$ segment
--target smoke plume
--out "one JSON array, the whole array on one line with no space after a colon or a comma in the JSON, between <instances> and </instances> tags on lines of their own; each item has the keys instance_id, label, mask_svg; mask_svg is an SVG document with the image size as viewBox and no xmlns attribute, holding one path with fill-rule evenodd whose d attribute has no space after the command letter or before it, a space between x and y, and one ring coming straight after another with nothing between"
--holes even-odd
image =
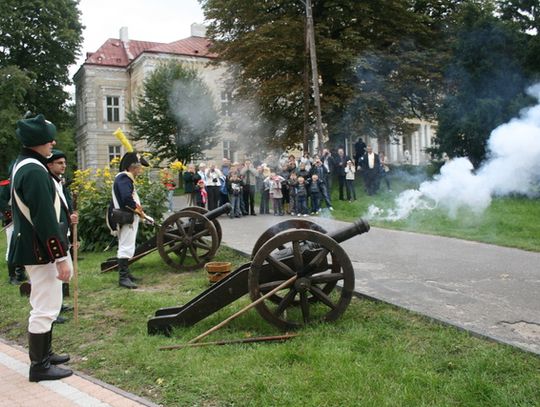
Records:
<instances>
[{"instance_id":1,"label":"smoke plume","mask_svg":"<svg viewBox=\"0 0 540 407\"><path fill-rule=\"evenodd\" d=\"M417 190L405 190L396 199L394 209L384 210L371 205L366 218L393 221L404 219L415 209L432 209L437 207L446 209L450 217L455 217L459 208L467 208L478 214L482 213L491 203L493 197L514 194L522 194L528 196L538 195L538 186L540 182L540 103L522 111L520 116L496 128L491 134L487 144L488 158L477 171L473 173L473 166L467 157L452 159L441 168L440 174L431 181L422 182ZM540 83L528 89L528 93L540 102Z\"/></svg>"}]
</instances>

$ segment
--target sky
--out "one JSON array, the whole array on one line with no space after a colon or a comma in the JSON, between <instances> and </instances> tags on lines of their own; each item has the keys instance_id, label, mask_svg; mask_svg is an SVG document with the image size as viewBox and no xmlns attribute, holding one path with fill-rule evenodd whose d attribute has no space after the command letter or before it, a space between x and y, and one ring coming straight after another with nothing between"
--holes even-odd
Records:
<instances>
[{"instance_id":1,"label":"sky","mask_svg":"<svg viewBox=\"0 0 540 407\"><path fill-rule=\"evenodd\" d=\"M79 6L82 22L85 27L83 34L84 40L80 56L76 64L69 69L71 78L83 62L87 52L94 52L109 38L119 38L120 27L128 27L128 35L130 39L145 41L162 42L166 43L189 37L191 23L204 23L204 16L201 8L197 0L81 0Z\"/></svg>"}]
</instances>

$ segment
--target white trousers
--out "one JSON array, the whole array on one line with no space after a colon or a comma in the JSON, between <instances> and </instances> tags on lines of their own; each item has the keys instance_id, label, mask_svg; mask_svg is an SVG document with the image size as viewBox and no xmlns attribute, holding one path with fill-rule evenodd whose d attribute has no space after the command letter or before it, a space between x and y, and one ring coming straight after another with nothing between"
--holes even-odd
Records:
<instances>
[{"instance_id":1,"label":"white trousers","mask_svg":"<svg viewBox=\"0 0 540 407\"><path fill-rule=\"evenodd\" d=\"M59 315L63 299L62 290L62 281L57 278L57 269L55 263L50 263L43 265L25 265L31 284L30 304L31 308L28 327L28 332L36 334L45 333L50 331L53 323ZM71 257L69 255L67 260L70 264L71 271L73 269Z\"/></svg>"},{"instance_id":2,"label":"white trousers","mask_svg":"<svg viewBox=\"0 0 540 407\"><path fill-rule=\"evenodd\" d=\"M5 257L7 263L10 246L10 243L14 227L13 224L13 222L10 222L12 223L8 226L7 226L5 230L6 234L7 244L6 251L6 255Z\"/></svg>"},{"instance_id":3,"label":"white trousers","mask_svg":"<svg viewBox=\"0 0 540 407\"><path fill-rule=\"evenodd\" d=\"M129 258L133 257L135 251L137 234L139 223L139 216L135 215L133 224L122 225L118 232L118 245L117 258L121 259L124 258Z\"/></svg>"}]
</instances>

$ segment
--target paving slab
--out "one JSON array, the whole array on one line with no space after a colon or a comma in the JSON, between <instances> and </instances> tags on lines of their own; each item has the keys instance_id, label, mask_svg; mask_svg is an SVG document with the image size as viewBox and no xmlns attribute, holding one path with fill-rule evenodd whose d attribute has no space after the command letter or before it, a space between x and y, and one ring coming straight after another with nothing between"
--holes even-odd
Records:
<instances>
[{"instance_id":1,"label":"paving slab","mask_svg":"<svg viewBox=\"0 0 540 407\"><path fill-rule=\"evenodd\" d=\"M111 385L77 372L73 375L61 380L32 383L28 381L29 363L28 352L23 348L0 339L0 407L41 407L45 405L52 405L56 407L143 407L158 407L158 405L147 400L122 390Z\"/></svg>"}]
</instances>

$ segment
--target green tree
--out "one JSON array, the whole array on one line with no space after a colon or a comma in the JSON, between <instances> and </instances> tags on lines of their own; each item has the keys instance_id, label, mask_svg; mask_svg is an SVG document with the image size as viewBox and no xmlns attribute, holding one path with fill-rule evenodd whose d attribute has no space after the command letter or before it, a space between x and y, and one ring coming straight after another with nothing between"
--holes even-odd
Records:
<instances>
[{"instance_id":1,"label":"green tree","mask_svg":"<svg viewBox=\"0 0 540 407\"><path fill-rule=\"evenodd\" d=\"M502 20L516 23L521 32L525 34L527 38L526 54L525 61L525 67L530 75L535 77L538 82L540 75L540 37L538 34L540 31L540 6L537 0L497 0L498 10Z\"/></svg>"},{"instance_id":2,"label":"green tree","mask_svg":"<svg viewBox=\"0 0 540 407\"><path fill-rule=\"evenodd\" d=\"M458 2L449 0L437 2L392 0L313 0L313 6L318 62L321 84L323 120L335 145L352 132L360 132L383 137L402 128L407 117L434 114L433 107L440 96L441 67L448 54L445 50L447 27ZM311 96L306 90L305 78L309 77L305 46L305 9L302 1L226 0L201 0L207 18L211 21L208 34L215 42L214 50L231 66L230 70L236 80L232 87L242 112L252 112L252 118L262 126L259 132L269 143L285 148L298 143L302 140L304 117L304 101ZM260 146L260 136L252 140ZM312 113L308 117L311 126L314 118ZM248 126L248 133L253 134L252 128ZM256 101L256 105L244 101Z\"/></svg>"},{"instance_id":3,"label":"green tree","mask_svg":"<svg viewBox=\"0 0 540 407\"><path fill-rule=\"evenodd\" d=\"M31 81L24 95L24 109L37 113L42 113L60 128L66 119L64 105L68 97L64 87L70 83L67 67L75 62L82 42L82 25L79 20L78 0L28 0L24 1L12 0L1 0L0 5L0 67L17 66Z\"/></svg>"},{"instance_id":4,"label":"green tree","mask_svg":"<svg viewBox=\"0 0 540 407\"><path fill-rule=\"evenodd\" d=\"M128 118L133 131L133 139L146 141L160 160L173 160L177 159L185 163L202 155L203 151L211 148L217 144L216 132L218 121L218 115L214 107L214 100L208 87L199 76L196 70L188 68L178 62L172 61L161 65L145 80L143 94L139 99L137 108L128 113Z\"/></svg>"},{"instance_id":5,"label":"green tree","mask_svg":"<svg viewBox=\"0 0 540 407\"><path fill-rule=\"evenodd\" d=\"M493 8L473 3L465 4L460 16L459 25L452 51L453 59L448 69L446 98L438 112L438 130L436 140L438 147L433 150L439 157L446 152L450 157L467 156L476 167L484 160L486 143L492 130L518 114L519 110L533 101L525 95L525 90L531 83L531 78L526 74L527 44L527 36L517 28L515 24L502 21L495 16Z\"/></svg>"},{"instance_id":6,"label":"green tree","mask_svg":"<svg viewBox=\"0 0 540 407\"><path fill-rule=\"evenodd\" d=\"M30 86L30 78L16 66L8 66L4 67L0 67L0 124L0 163L0 173L2 178L6 178L9 164L16 156L20 148L20 144L15 135L15 129L17 120L24 116L25 105L24 100Z\"/></svg>"}]
</instances>

